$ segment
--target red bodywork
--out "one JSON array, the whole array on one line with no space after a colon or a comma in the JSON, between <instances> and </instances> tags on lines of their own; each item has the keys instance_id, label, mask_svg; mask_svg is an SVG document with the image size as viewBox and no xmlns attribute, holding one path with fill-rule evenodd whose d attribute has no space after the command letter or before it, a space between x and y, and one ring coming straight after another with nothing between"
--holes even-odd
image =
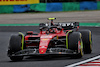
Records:
<instances>
[{"instance_id":1,"label":"red bodywork","mask_svg":"<svg viewBox=\"0 0 100 67\"><path fill-rule=\"evenodd\" d=\"M25 46L27 47L28 46L39 46L39 53L41 54L45 54L47 50L48 46L50 42L54 37L59 37L57 38L64 36L66 36L65 32L66 33L65 31L64 33L63 27L61 30L57 30L57 28L53 28L53 30L56 32L52 33L48 33L50 34L45 33L48 31L39 31L41 32L36 35L34 35L34 32L30 31L32 32L28 31L33 34L29 35L26 35L25 37L25 41L29 40L30 37L35 37L40 38L40 42L36 43L32 43ZM26 44L28 43L27 41Z\"/></svg>"}]
</instances>

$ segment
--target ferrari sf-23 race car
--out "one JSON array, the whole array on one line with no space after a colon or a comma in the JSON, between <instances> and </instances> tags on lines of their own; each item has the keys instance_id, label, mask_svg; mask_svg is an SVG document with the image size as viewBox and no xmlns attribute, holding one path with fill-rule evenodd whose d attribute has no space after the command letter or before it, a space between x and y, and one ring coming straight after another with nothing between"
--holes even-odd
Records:
<instances>
[{"instance_id":1,"label":"ferrari sf-23 race car","mask_svg":"<svg viewBox=\"0 0 100 67\"><path fill-rule=\"evenodd\" d=\"M22 60L24 56L35 56L40 55L38 56L51 55L70 55L70 57L75 58L81 58L83 55L83 53L88 53L89 55L92 51L91 44L92 46L92 34L90 30L83 30L79 29L79 22L71 22L69 23L65 22L61 22L57 23L56 21L54 24L53 20L57 18L47 18L52 21L49 23L40 23L39 26L40 31L39 33L35 33L32 31L27 31L25 35L24 34L20 32L16 35L12 35L10 38L9 45L7 53L8 57L13 61L18 61Z\"/></svg>"}]
</instances>

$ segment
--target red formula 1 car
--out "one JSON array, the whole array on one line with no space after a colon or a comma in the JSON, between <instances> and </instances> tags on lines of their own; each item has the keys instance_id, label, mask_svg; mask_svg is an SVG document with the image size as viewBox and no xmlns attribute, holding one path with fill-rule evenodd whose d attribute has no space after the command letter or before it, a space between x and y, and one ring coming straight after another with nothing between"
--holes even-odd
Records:
<instances>
[{"instance_id":1,"label":"red formula 1 car","mask_svg":"<svg viewBox=\"0 0 100 67\"><path fill-rule=\"evenodd\" d=\"M92 49L91 50L92 39L92 35L90 30L80 30L79 27L79 23L77 22L65 23L61 22L63 23L53 23L53 20L56 18L47 18L52 21L50 22L52 23L40 23L39 28L40 26L40 33L35 33L32 31L27 31L26 35L25 35L20 32L19 33L18 35L12 35L10 39L9 46L7 53L11 60L13 61L17 61L22 60L24 56L28 56L41 55L39 56L44 55L71 55L72 58L81 58L83 56L83 52L86 53L91 53Z\"/></svg>"}]
</instances>

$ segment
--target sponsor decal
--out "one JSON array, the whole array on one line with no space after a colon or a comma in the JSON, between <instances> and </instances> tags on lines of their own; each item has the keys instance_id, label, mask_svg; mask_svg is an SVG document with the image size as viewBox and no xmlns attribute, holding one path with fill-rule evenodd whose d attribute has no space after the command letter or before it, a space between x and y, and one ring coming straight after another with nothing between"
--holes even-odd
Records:
<instances>
[{"instance_id":1,"label":"sponsor decal","mask_svg":"<svg viewBox=\"0 0 100 67\"><path fill-rule=\"evenodd\" d=\"M60 26L74 26L74 24L72 23L59 23Z\"/></svg>"},{"instance_id":2,"label":"sponsor decal","mask_svg":"<svg viewBox=\"0 0 100 67\"><path fill-rule=\"evenodd\" d=\"M26 4L30 4L39 3L39 0L0 0L0 5L17 5Z\"/></svg>"},{"instance_id":3,"label":"sponsor decal","mask_svg":"<svg viewBox=\"0 0 100 67\"><path fill-rule=\"evenodd\" d=\"M41 36L41 38L52 38L52 36Z\"/></svg>"},{"instance_id":4,"label":"sponsor decal","mask_svg":"<svg viewBox=\"0 0 100 67\"><path fill-rule=\"evenodd\" d=\"M42 48L48 48L45 46L40 46L40 50Z\"/></svg>"},{"instance_id":5,"label":"sponsor decal","mask_svg":"<svg viewBox=\"0 0 100 67\"><path fill-rule=\"evenodd\" d=\"M48 39L42 39L42 40L46 41L44 40L50 40Z\"/></svg>"},{"instance_id":6,"label":"sponsor decal","mask_svg":"<svg viewBox=\"0 0 100 67\"><path fill-rule=\"evenodd\" d=\"M0 0L1 1L5 1L3 2L8 1L28 1L26 0Z\"/></svg>"}]
</instances>

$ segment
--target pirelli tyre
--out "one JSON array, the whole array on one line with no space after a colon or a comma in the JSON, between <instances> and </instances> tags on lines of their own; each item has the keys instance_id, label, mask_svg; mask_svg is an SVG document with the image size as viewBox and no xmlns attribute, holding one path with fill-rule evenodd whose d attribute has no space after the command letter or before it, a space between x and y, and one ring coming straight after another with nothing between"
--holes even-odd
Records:
<instances>
[{"instance_id":1,"label":"pirelli tyre","mask_svg":"<svg viewBox=\"0 0 100 67\"><path fill-rule=\"evenodd\" d=\"M79 31L82 35L83 45L83 50L85 54L90 54L92 51L92 34L90 30L81 30Z\"/></svg>"},{"instance_id":2,"label":"pirelli tyre","mask_svg":"<svg viewBox=\"0 0 100 67\"><path fill-rule=\"evenodd\" d=\"M81 58L83 55L83 47L82 38L80 37L82 37L80 32L71 32L73 33L69 33L68 40L68 49L74 50L76 53L77 54L72 55L71 58Z\"/></svg>"},{"instance_id":3,"label":"pirelli tyre","mask_svg":"<svg viewBox=\"0 0 100 67\"><path fill-rule=\"evenodd\" d=\"M18 35L12 35L10 39L9 46L9 52L8 50L9 53L7 54L12 54L21 50L21 37ZM10 59L13 61L19 61L23 59L23 56L10 56Z\"/></svg>"}]
</instances>

